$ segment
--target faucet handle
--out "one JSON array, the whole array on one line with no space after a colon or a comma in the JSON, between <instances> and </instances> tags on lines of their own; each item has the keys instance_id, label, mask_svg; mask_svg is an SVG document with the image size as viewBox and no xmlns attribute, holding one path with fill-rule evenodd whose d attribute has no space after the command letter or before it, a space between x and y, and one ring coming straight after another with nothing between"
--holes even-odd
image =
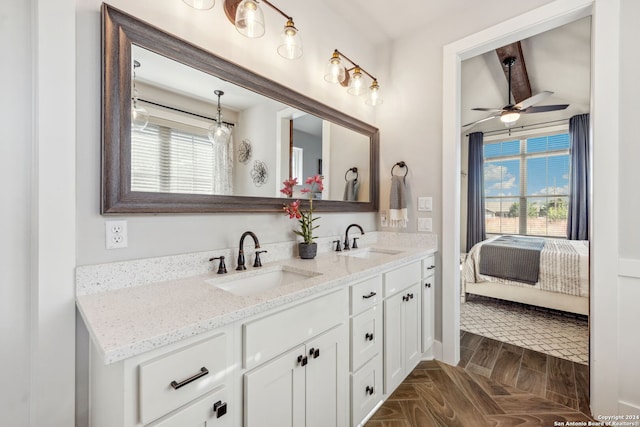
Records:
<instances>
[{"instance_id":1,"label":"faucet handle","mask_svg":"<svg viewBox=\"0 0 640 427\"><path fill-rule=\"evenodd\" d=\"M213 261L219 259L220 261L218 268L217 274L225 274L227 273L227 269L224 261L225 257L223 256L218 257L210 258L209 261Z\"/></svg>"},{"instance_id":2,"label":"faucet handle","mask_svg":"<svg viewBox=\"0 0 640 427\"><path fill-rule=\"evenodd\" d=\"M358 248L357 241L359 239L358 237L354 237L353 240L352 249L354 249Z\"/></svg>"},{"instance_id":3,"label":"faucet handle","mask_svg":"<svg viewBox=\"0 0 640 427\"><path fill-rule=\"evenodd\" d=\"M262 265L260 257L260 254L268 252L267 250L261 250L259 251L255 251L255 258L254 262L253 267L261 267Z\"/></svg>"},{"instance_id":4,"label":"faucet handle","mask_svg":"<svg viewBox=\"0 0 640 427\"><path fill-rule=\"evenodd\" d=\"M348 236L345 237L344 246L344 250L350 250L350 246Z\"/></svg>"},{"instance_id":5,"label":"faucet handle","mask_svg":"<svg viewBox=\"0 0 640 427\"><path fill-rule=\"evenodd\" d=\"M339 238L338 240L334 240L333 243L336 243L335 251L337 252L342 251L341 242Z\"/></svg>"}]
</instances>

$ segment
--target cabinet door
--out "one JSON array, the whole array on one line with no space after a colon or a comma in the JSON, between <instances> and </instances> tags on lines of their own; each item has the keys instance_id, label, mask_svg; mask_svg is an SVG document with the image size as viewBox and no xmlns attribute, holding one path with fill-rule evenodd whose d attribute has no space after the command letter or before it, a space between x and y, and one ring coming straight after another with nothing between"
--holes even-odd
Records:
<instances>
[{"instance_id":1,"label":"cabinet door","mask_svg":"<svg viewBox=\"0 0 640 427\"><path fill-rule=\"evenodd\" d=\"M298 347L244 375L244 427L297 427L305 425L305 366L308 360L304 345ZM304 362L297 361L306 357Z\"/></svg>"},{"instance_id":2,"label":"cabinet door","mask_svg":"<svg viewBox=\"0 0 640 427\"><path fill-rule=\"evenodd\" d=\"M306 346L309 361L306 367L306 427L345 427L347 420L347 409L348 375L346 345L346 326L340 326L308 342Z\"/></svg>"},{"instance_id":3,"label":"cabinet door","mask_svg":"<svg viewBox=\"0 0 640 427\"><path fill-rule=\"evenodd\" d=\"M428 351L433 344L434 338L434 300L433 296L434 292L434 275L427 277L423 280L422 291L422 349L423 353Z\"/></svg>"},{"instance_id":4,"label":"cabinet door","mask_svg":"<svg viewBox=\"0 0 640 427\"><path fill-rule=\"evenodd\" d=\"M147 427L230 427L233 425L232 420L232 415L228 412L227 390L223 387L221 387L190 404L174 412L151 424L147 424Z\"/></svg>"},{"instance_id":5,"label":"cabinet door","mask_svg":"<svg viewBox=\"0 0 640 427\"><path fill-rule=\"evenodd\" d=\"M384 362L385 366L384 373L384 389L386 394L391 393L402 381L404 377L403 362L403 319L402 308L403 308L405 293L400 293L386 299L384 303Z\"/></svg>"},{"instance_id":6,"label":"cabinet door","mask_svg":"<svg viewBox=\"0 0 640 427\"><path fill-rule=\"evenodd\" d=\"M363 312L351 319L351 370L355 372L365 363L382 350L382 309L381 305L376 305Z\"/></svg>"},{"instance_id":7,"label":"cabinet door","mask_svg":"<svg viewBox=\"0 0 640 427\"><path fill-rule=\"evenodd\" d=\"M420 302L421 298L421 285L417 283L404 292L408 297L403 306L404 362L404 368L405 376L408 375L419 362L421 357L421 306Z\"/></svg>"}]
</instances>

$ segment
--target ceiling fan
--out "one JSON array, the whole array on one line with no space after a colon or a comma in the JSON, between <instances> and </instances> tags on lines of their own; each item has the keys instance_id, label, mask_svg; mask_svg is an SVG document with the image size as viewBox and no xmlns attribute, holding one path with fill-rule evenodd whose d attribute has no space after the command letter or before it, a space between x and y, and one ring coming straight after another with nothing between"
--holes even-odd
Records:
<instances>
[{"instance_id":1,"label":"ceiling fan","mask_svg":"<svg viewBox=\"0 0 640 427\"><path fill-rule=\"evenodd\" d=\"M564 104L540 106L533 106L554 93L549 91L544 91L530 97L516 104L511 104L511 68L516 61L515 57L510 56L503 60L503 65L508 67L508 104L501 108L474 108L471 110L493 112L494 114L479 120L463 125L465 127L473 125L499 117L504 124L508 126L516 122L521 114L527 114L554 111L566 109L569 104Z\"/></svg>"}]
</instances>

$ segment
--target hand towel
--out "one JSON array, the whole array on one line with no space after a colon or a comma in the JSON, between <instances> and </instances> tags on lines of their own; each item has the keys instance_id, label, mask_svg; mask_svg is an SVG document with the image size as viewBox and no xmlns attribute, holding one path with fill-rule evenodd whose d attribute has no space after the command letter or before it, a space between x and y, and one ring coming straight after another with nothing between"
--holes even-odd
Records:
<instances>
[{"instance_id":1,"label":"hand towel","mask_svg":"<svg viewBox=\"0 0 640 427\"><path fill-rule=\"evenodd\" d=\"M359 183L356 179L349 179L345 184L343 200L348 201L357 201L358 197Z\"/></svg>"},{"instance_id":2,"label":"hand towel","mask_svg":"<svg viewBox=\"0 0 640 427\"><path fill-rule=\"evenodd\" d=\"M397 228L406 228L408 224L408 215L406 199L406 193L404 181L404 177L395 175L392 178L390 193L389 209L389 221L390 227Z\"/></svg>"}]
</instances>

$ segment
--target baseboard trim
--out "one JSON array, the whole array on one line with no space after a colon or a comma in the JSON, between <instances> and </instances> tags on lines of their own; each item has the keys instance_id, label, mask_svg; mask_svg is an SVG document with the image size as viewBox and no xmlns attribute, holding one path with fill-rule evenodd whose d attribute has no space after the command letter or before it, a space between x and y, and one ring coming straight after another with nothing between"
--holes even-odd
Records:
<instances>
[{"instance_id":1,"label":"baseboard trim","mask_svg":"<svg viewBox=\"0 0 640 427\"><path fill-rule=\"evenodd\" d=\"M622 415L640 415L640 405L633 404L628 402L620 401L618 401L619 414Z\"/></svg>"}]
</instances>

